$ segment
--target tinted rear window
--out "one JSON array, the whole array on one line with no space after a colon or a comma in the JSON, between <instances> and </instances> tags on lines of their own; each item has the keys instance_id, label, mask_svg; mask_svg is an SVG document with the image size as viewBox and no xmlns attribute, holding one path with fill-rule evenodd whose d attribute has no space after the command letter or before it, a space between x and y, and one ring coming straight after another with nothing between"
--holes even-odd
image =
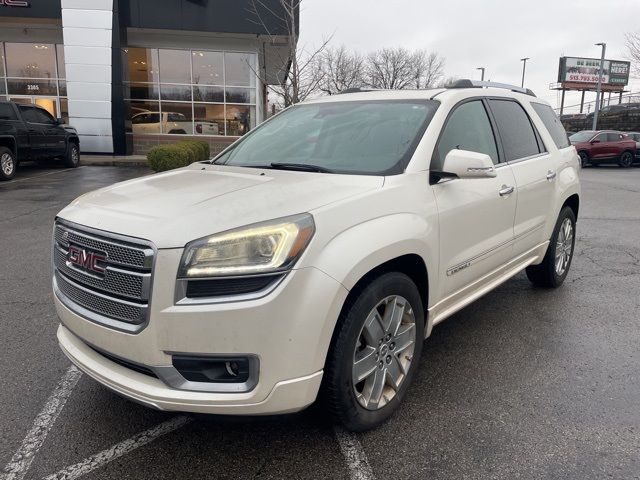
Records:
<instances>
[{"instance_id":1,"label":"tinted rear window","mask_svg":"<svg viewBox=\"0 0 640 480\"><path fill-rule=\"evenodd\" d=\"M540 153L545 150L539 147L536 133L527 114L520 104L514 101L506 100L490 100L490 105L496 121L504 149L506 160L508 161L520 159L532 156Z\"/></svg>"},{"instance_id":2,"label":"tinted rear window","mask_svg":"<svg viewBox=\"0 0 640 480\"><path fill-rule=\"evenodd\" d=\"M565 130L559 119L551 107L545 104L533 103L531 104L550 134L557 148L564 148L570 146L570 143Z\"/></svg>"},{"instance_id":3,"label":"tinted rear window","mask_svg":"<svg viewBox=\"0 0 640 480\"><path fill-rule=\"evenodd\" d=\"M17 118L15 113L11 105L6 103L4 104L0 104L0 120L16 120Z\"/></svg>"}]
</instances>

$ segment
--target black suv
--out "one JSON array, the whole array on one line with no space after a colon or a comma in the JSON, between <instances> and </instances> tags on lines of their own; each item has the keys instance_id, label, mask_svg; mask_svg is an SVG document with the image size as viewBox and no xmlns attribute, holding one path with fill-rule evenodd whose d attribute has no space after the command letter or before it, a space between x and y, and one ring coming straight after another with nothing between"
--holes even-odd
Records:
<instances>
[{"instance_id":1,"label":"black suv","mask_svg":"<svg viewBox=\"0 0 640 480\"><path fill-rule=\"evenodd\" d=\"M41 161L52 158L61 158L66 167L78 167L80 160L79 139L76 131L72 127L64 126L62 120L56 119L46 110L35 105L25 105L12 102L0 102L0 180L9 180L15 176L17 164L24 161Z\"/></svg>"}]
</instances>

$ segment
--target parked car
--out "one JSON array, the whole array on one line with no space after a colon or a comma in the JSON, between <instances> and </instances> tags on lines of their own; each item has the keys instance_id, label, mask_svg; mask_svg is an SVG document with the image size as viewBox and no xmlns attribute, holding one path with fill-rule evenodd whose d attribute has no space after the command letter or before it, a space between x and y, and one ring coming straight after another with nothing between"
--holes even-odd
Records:
<instances>
[{"instance_id":1,"label":"parked car","mask_svg":"<svg viewBox=\"0 0 640 480\"><path fill-rule=\"evenodd\" d=\"M45 109L35 105L27 105L2 101L0 105L0 180L9 180L14 177L19 163L26 161L40 161L55 158L62 159L65 166L73 168L77 167L80 161L79 138L75 129L64 124L61 119L56 119Z\"/></svg>"},{"instance_id":2,"label":"parked car","mask_svg":"<svg viewBox=\"0 0 640 480\"><path fill-rule=\"evenodd\" d=\"M570 136L571 143L574 145L581 159L581 163L583 167L590 165L610 163L614 163L626 168L631 167L635 160L637 149L635 141L625 134L621 132L611 131L597 131L585 130Z\"/></svg>"},{"instance_id":3,"label":"parked car","mask_svg":"<svg viewBox=\"0 0 640 480\"><path fill-rule=\"evenodd\" d=\"M191 120L188 120L184 114L175 112L142 112L132 116L132 131L136 134L157 134L161 133L176 134L192 134L194 126ZM217 123L198 120L195 121L195 130L197 134L212 135L219 135L219 129Z\"/></svg>"},{"instance_id":4,"label":"parked car","mask_svg":"<svg viewBox=\"0 0 640 480\"><path fill-rule=\"evenodd\" d=\"M627 135L633 140L636 142L636 157L640 157L640 132L629 132Z\"/></svg>"},{"instance_id":5,"label":"parked car","mask_svg":"<svg viewBox=\"0 0 640 480\"><path fill-rule=\"evenodd\" d=\"M363 91L314 99L286 109L246 135L214 160L108 187L78 198L57 215L53 239L54 299L60 321L57 337L64 353L89 376L124 396L156 409L237 415L272 414L302 410L320 395L328 411L351 430L365 430L381 424L399 407L420 364L423 341L437 324L523 270L536 286L559 287L567 277L573 256L580 199L579 159L551 106L525 89L464 80L440 89L405 91Z\"/></svg>"}]
</instances>

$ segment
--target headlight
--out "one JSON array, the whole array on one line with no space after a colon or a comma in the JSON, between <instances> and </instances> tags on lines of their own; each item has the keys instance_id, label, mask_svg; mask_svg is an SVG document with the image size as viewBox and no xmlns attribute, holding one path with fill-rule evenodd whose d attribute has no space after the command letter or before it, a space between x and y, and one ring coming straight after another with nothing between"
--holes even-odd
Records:
<instances>
[{"instance_id":1,"label":"headlight","mask_svg":"<svg viewBox=\"0 0 640 480\"><path fill-rule=\"evenodd\" d=\"M178 276L182 278L194 278L268 273L283 270L293 265L303 252L315 232L313 217L309 214L300 214L240 228L190 242L185 248L180 265Z\"/></svg>"}]
</instances>

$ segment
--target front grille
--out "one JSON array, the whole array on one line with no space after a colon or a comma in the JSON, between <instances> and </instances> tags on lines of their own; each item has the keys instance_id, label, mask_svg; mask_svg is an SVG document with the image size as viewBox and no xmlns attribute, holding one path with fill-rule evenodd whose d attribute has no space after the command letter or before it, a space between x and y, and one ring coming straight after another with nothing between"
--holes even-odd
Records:
<instances>
[{"instance_id":1,"label":"front grille","mask_svg":"<svg viewBox=\"0 0 640 480\"><path fill-rule=\"evenodd\" d=\"M147 320L150 297L151 281L154 250L151 244L144 241L59 222L55 224L54 237L53 260L56 294L65 305L90 320L112 327L135 332L141 330ZM105 257L104 264L104 272L91 271L70 261L68 254L70 245L83 252L96 252Z\"/></svg>"}]
</instances>

